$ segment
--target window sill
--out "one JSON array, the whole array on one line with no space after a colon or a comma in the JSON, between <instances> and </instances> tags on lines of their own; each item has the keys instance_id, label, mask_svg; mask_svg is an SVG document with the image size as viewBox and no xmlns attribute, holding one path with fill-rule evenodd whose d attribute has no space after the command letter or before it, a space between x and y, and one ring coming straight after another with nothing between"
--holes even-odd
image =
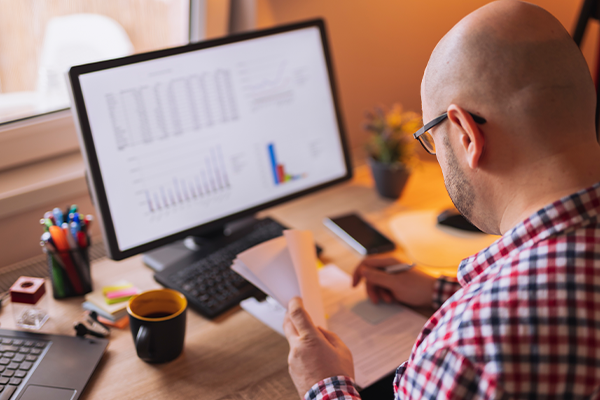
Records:
<instances>
[{"instance_id":1,"label":"window sill","mask_svg":"<svg viewBox=\"0 0 600 400\"><path fill-rule=\"evenodd\" d=\"M85 168L81 155L77 152L29 165L0 172L0 219L21 213L25 211L50 204L60 204L60 200L72 198L82 194L87 194L87 188L85 180Z\"/></svg>"},{"instance_id":2,"label":"window sill","mask_svg":"<svg viewBox=\"0 0 600 400\"><path fill-rule=\"evenodd\" d=\"M0 171L24 165L60 155L76 152L79 148L74 123L70 110L63 110L17 122L0 125ZM1 177L4 172L0 172Z\"/></svg>"}]
</instances>

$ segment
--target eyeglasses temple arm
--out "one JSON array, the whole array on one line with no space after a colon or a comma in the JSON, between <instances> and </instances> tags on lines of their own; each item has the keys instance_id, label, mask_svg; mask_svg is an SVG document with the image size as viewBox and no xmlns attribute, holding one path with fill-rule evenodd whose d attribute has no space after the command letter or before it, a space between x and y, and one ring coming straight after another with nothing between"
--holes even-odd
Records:
<instances>
[{"instance_id":1,"label":"eyeglasses temple arm","mask_svg":"<svg viewBox=\"0 0 600 400\"><path fill-rule=\"evenodd\" d=\"M416 139L424 133L441 122L446 118L447 118L447 113L443 113L443 114L437 117L428 123L420 129L415 133L412 136Z\"/></svg>"}]
</instances>

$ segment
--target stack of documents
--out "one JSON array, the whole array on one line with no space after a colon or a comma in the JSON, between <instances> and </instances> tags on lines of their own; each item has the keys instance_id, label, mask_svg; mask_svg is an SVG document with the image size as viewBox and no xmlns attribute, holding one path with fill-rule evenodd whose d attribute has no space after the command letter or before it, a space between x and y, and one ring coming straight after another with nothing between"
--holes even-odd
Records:
<instances>
[{"instance_id":1,"label":"stack of documents","mask_svg":"<svg viewBox=\"0 0 600 400\"><path fill-rule=\"evenodd\" d=\"M337 333L352 352L355 365L356 383L362 387L367 387L388 374L408 358L418 335L426 321L424 317L398 304L372 304L367 298L363 282L355 288L351 288L351 277L334 265L330 264L317 271L317 262L312 234L308 231L284 230L284 236L268 241L239 254L231 268L269 295L266 301L260 302L253 298L241 302L241 307L283 336L282 324L288 302L294 296L301 296L306 308L314 323Z\"/></svg>"},{"instance_id":2,"label":"stack of documents","mask_svg":"<svg viewBox=\"0 0 600 400\"><path fill-rule=\"evenodd\" d=\"M303 299L304 306L314 322L317 326L326 327L325 315L321 293L318 285L317 262L314 242L311 231L285 230L283 236L268 241L254 247L238 255L231 268L280 304L286 307L292 298L298 296Z\"/></svg>"}]
</instances>

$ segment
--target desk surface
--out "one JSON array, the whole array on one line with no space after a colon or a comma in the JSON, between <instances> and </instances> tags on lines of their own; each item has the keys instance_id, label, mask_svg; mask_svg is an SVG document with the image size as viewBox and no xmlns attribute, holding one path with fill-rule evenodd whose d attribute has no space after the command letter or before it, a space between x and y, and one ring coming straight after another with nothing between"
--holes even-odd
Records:
<instances>
[{"instance_id":1,"label":"desk surface","mask_svg":"<svg viewBox=\"0 0 600 400\"><path fill-rule=\"evenodd\" d=\"M215 320L208 321L189 309L184 352L177 360L166 364L150 365L137 358L130 331L113 329L108 350L83 395L83 399L177 399L200 398L204 400L219 399L260 399L277 398L298 398L287 369L287 341L238 307ZM261 216L272 216L290 227L312 230L317 241L324 249L323 262L332 262L350 273L359 262L360 256L332 235L322 224L323 217L357 211L382 231L392 237L386 220L399 212L411 210L442 209L450 206L451 202L444 188L441 173L436 163L424 163L411 177L401 199L395 202L380 198L375 191L367 167L358 168L352 181L268 210ZM92 264L93 283L96 288L110 284L119 279L127 279L143 290L160 287L152 278L152 272L141 262L141 255L119 262L104 260ZM82 298L57 301L50 299L51 317L41 331L73 335L72 323L80 317ZM8 307L0 312L0 321L3 327L14 328L11 311ZM397 255L403 255L400 248Z\"/></svg>"}]
</instances>

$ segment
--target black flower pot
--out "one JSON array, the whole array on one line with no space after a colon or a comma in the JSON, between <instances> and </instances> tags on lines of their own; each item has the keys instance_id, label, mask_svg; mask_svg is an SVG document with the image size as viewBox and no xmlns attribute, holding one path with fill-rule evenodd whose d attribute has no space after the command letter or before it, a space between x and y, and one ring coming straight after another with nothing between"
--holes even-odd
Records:
<instances>
[{"instance_id":1,"label":"black flower pot","mask_svg":"<svg viewBox=\"0 0 600 400\"><path fill-rule=\"evenodd\" d=\"M382 197L393 199L398 199L402 192L409 177L410 173L408 169L402 164L394 164L392 165L381 163L369 157L369 163L374 181L378 192Z\"/></svg>"}]
</instances>

